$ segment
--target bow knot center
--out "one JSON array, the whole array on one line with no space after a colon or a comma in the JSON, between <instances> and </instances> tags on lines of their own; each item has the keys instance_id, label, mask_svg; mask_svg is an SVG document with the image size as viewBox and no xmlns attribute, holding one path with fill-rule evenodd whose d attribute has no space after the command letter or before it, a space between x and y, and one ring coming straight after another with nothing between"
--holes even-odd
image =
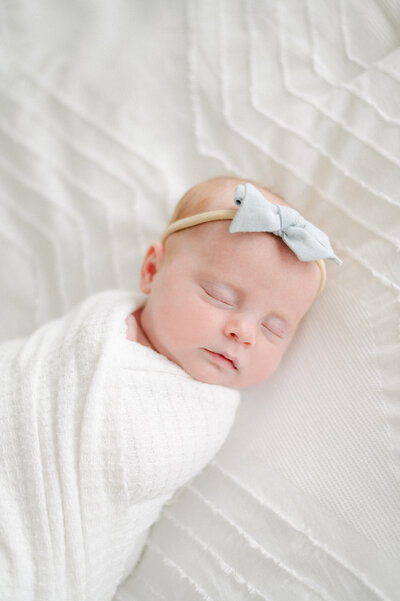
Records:
<instances>
[{"instance_id":1,"label":"bow knot center","mask_svg":"<svg viewBox=\"0 0 400 601\"><path fill-rule=\"evenodd\" d=\"M281 205L276 205L279 214L280 220L280 225L279 236L286 232L287 229L291 227L305 227L305 219L293 208Z\"/></svg>"}]
</instances>

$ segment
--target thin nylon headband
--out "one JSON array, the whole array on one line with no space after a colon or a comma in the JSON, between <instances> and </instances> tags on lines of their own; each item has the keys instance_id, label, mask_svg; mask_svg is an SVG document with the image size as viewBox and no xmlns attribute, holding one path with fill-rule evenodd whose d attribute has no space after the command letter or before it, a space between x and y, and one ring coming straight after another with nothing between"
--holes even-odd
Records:
<instances>
[{"instance_id":1,"label":"thin nylon headband","mask_svg":"<svg viewBox=\"0 0 400 601\"><path fill-rule=\"evenodd\" d=\"M207 222L221 220L232 220L238 210L231 209L233 210L218 210L201 213L180 219L170 224L165 231L162 237L162 243L166 240L168 236L178 231L192 227ZM325 286L326 280L326 270L324 261L321 259L316 260L321 272L321 280L317 295L319 295Z\"/></svg>"}]
</instances>

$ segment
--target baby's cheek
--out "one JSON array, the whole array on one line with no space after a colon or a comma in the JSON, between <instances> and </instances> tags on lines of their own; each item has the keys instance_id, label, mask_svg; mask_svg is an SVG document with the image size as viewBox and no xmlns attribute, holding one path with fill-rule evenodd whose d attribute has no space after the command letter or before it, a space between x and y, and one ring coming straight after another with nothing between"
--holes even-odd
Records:
<instances>
[{"instance_id":1,"label":"baby's cheek","mask_svg":"<svg viewBox=\"0 0 400 601\"><path fill-rule=\"evenodd\" d=\"M207 326L210 320L210 315L203 303L198 303L194 298L189 302L183 297L175 307L172 317L174 321L175 325L180 325L184 333L196 332Z\"/></svg>"},{"instance_id":2,"label":"baby's cheek","mask_svg":"<svg viewBox=\"0 0 400 601\"><path fill-rule=\"evenodd\" d=\"M176 305L171 311L172 307L167 307L160 313L158 322L160 330L162 330L168 342L174 344L178 344L183 341L184 341L187 336L193 329L196 319L195 313L189 314L186 307L183 305Z\"/></svg>"},{"instance_id":3,"label":"baby's cheek","mask_svg":"<svg viewBox=\"0 0 400 601\"><path fill-rule=\"evenodd\" d=\"M279 349L271 351L269 348L265 353L262 353L257 362L253 363L258 366L254 371L254 377L256 381L253 383L260 383L269 379L275 372L278 368L280 364L285 351Z\"/></svg>"}]
</instances>

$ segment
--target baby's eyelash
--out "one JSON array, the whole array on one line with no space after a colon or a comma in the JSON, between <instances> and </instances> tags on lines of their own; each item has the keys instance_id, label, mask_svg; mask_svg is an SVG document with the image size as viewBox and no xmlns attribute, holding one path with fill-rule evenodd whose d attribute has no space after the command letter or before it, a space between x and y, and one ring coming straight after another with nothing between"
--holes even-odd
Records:
<instances>
[{"instance_id":1,"label":"baby's eyelash","mask_svg":"<svg viewBox=\"0 0 400 601\"><path fill-rule=\"evenodd\" d=\"M214 300L219 302L227 306L232 306L233 302L232 300L225 298L224 297L213 290L211 291L207 289L207 288L203 286L202 288L207 295Z\"/></svg>"},{"instance_id":2,"label":"baby's eyelash","mask_svg":"<svg viewBox=\"0 0 400 601\"><path fill-rule=\"evenodd\" d=\"M262 324L262 327L275 336L276 336L279 338L283 338L285 335L285 331L283 328L273 327L268 326L268 324Z\"/></svg>"}]
</instances>

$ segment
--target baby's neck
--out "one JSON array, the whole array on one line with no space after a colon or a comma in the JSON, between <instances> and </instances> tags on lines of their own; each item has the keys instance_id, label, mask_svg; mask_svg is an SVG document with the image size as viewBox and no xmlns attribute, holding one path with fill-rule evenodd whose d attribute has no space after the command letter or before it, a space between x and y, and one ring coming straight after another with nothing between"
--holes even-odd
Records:
<instances>
[{"instance_id":1,"label":"baby's neck","mask_svg":"<svg viewBox=\"0 0 400 601\"><path fill-rule=\"evenodd\" d=\"M141 325L141 318L142 312L144 307L142 307L133 312L133 315L136 321L137 325L137 330L136 341L141 344L145 346L147 346L155 350L153 346L150 342L145 333Z\"/></svg>"}]
</instances>

